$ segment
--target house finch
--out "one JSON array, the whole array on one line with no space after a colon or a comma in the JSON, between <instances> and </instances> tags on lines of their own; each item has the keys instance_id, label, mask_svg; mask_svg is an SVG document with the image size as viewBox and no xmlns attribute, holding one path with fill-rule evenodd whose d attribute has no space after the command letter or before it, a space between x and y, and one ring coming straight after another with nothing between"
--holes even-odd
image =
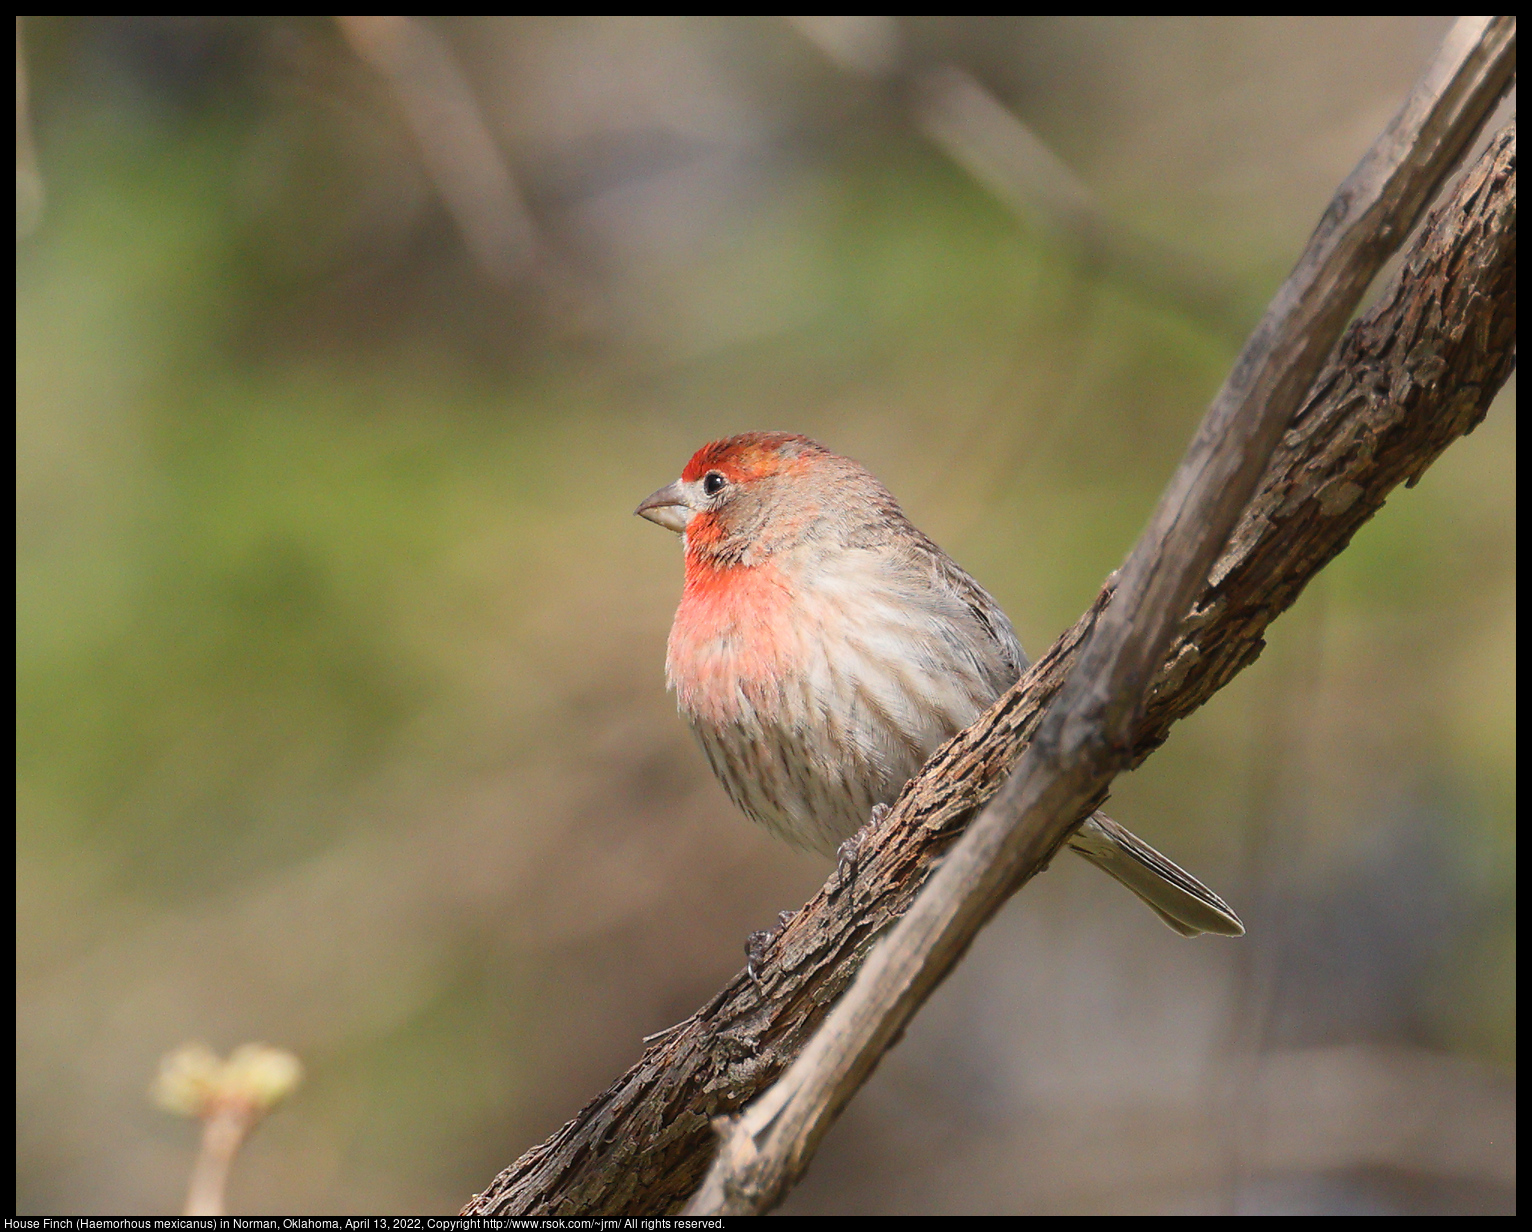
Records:
<instances>
[{"instance_id":1,"label":"house finch","mask_svg":"<svg viewBox=\"0 0 1532 1232\"><path fill-rule=\"evenodd\" d=\"M1005 614L987 592L907 519L890 493L863 467L800 435L756 432L710 443L694 454L679 479L645 499L635 512L683 537L685 588L668 641L667 679L710 764L729 796L748 817L794 845L828 853L859 832L877 806L888 806L939 745L970 724L1019 678L1028 661ZM1069 846L1134 892L1182 935L1244 933L1238 917L1216 895L1115 822L1097 812L1073 833Z\"/></svg>"}]
</instances>

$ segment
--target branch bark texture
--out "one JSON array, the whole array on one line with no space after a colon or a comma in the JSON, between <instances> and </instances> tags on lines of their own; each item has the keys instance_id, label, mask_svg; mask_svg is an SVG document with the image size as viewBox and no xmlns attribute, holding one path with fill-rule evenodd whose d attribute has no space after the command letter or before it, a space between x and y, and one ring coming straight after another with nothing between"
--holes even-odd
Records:
<instances>
[{"instance_id":1,"label":"branch bark texture","mask_svg":"<svg viewBox=\"0 0 1532 1232\"><path fill-rule=\"evenodd\" d=\"M1164 741L1173 722L1192 712L1260 654L1265 627L1344 546L1399 482L1414 483L1445 447L1479 423L1515 361L1515 135L1508 126L1429 221L1398 274L1374 308L1352 326L1293 417L1236 529L1176 627L1144 706L1131 715L1123 741L1126 762L1135 766ZM468 1204L463 1213L658 1214L680 1206L700 1180L714 1146L711 1118L734 1113L769 1085L803 1048L878 936L909 907L925 878L974 813L994 795L1026 746L1112 596L1109 586L1086 613L978 723L949 742L909 785L864 855L850 890L833 880L784 929L755 983L741 974L689 1020L653 1042L636 1065L547 1142L529 1151Z\"/></svg>"}]
</instances>

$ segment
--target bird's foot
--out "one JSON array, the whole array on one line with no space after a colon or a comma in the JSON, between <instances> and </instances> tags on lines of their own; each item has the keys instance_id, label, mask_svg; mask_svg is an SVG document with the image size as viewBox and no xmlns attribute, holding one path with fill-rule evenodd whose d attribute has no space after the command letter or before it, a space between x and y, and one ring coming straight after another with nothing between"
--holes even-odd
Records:
<instances>
[{"instance_id":1,"label":"bird's foot","mask_svg":"<svg viewBox=\"0 0 1532 1232\"><path fill-rule=\"evenodd\" d=\"M779 913L776 923L770 928L752 932L747 938L745 945L745 952L747 959L747 975L758 988L763 987L756 968L764 964L769 949L795 915L794 911L785 910Z\"/></svg>"},{"instance_id":2,"label":"bird's foot","mask_svg":"<svg viewBox=\"0 0 1532 1232\"><path fill-rule=\"evenodd\" d=\"M857 872L862 848L869 836L879 827L890 811L890 806L880 803L874 805L867 821L850 837L841 844L837 850L836 890L854 882Z\"/></svg>"}]
</instances>

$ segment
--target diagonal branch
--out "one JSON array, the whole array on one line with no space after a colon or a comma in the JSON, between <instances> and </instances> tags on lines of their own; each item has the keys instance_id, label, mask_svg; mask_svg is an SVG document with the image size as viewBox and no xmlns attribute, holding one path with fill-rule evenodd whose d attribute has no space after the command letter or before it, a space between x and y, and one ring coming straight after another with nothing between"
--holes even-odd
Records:
<instances>
[{"instance_id":1,"label":"diagonal branch","mask_svg":"<svg viewBox=\"0 0 1532 1232\"><path fill-rule=\"evenodd\" d=\"M1196 577L1195 595L1178 609L1192 615L1169 626L1170 645L1153 663L1148 707L1132 710L1115 757L1134 765L1162 743L1172 722L1193 711L1260 653L1264 628L1379 507L1398 482L1413 482L1446 446L1476 425L1515 364L1514 129L1500 135L1423 231L1397 277L1374 308L1355 323L1293 417L1221 557ZM829 885L791 921L762 969L759 987L741 974L689 1020L654 1041L634 1068L547 1142L528 1152L465 1208L465 1213L662 1213L684 1201L702 1174L713 1146L709 1118L734 1112L767 1087L800 1052L850 981L876 938L903 914L964 823L995 792L1033 735L1112 596L1110 588L981 721L946 745L907 788L861 865L851 894Z\"/></svg>"},{"instance_id":2,"label":"diagonal branch","mask_svg":"<svg viewBox=\"0 0 1532 1232\"><path fill-rule=\"evenodd\" d=\"M830 1127L916 1012L1008 896L1043 868L1130 762L1132 736L1170 642L1265 470L1278 441L1362 294L1497 102L1512 69L1513 25L1461 20L1394 119L1337 192L1307 247L1241 353L1121 573L1113 596L1010 780L972 824L889 936L880 942L815 1037L778 1083L724 1129L718 1156L687 1214L750 1214L772 1209L795 1183Z\"/></svg>"}]
</instances>

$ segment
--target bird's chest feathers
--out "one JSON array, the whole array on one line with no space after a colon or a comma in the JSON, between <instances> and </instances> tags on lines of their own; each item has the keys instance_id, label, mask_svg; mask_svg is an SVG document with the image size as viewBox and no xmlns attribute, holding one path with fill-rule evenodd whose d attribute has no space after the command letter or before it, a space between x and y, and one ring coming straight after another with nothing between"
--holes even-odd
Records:
<instances>
[{"instance_id":1,"label":"bird's chest feathers","mask_svg":"<svg viewBox=\"0 0 1532 1232\"><path fill-rule=\"evenodd\" d=\"M689 558L684 593L670 634L666 673L686 714L718 723L742 721L771 708L788 680L800 671L806 649L813 645L818 622L800 587L782 569L770 561L750 566L735 564L722 567Z\"/></svg>"}]
</instances>

